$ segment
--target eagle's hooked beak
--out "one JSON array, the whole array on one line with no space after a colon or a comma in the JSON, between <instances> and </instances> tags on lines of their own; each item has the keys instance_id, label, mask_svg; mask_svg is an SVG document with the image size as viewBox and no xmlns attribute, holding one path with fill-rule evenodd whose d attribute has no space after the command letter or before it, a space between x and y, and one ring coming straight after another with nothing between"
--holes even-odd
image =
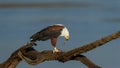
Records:
<instances>
[{"instance_id":1,"label":"eagle's hooked beak","mask_svg":"<svg viewBox=\"0 0 120 68\"><path fill-rule=\"evenodd\" d=\"M65 36L66 41L70 40L69 39L69 36Z\"/></svg>"}]
</instances>

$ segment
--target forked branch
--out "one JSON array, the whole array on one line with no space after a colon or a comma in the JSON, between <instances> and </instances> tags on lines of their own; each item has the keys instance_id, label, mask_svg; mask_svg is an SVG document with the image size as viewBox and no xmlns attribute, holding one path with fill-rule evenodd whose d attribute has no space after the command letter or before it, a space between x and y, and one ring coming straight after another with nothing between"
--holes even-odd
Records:
<instances>
[{"instance_id":1,"label":"forked branch","mask_svg":"<svg viewBox=\"0 0 120 68\"><path fill-rule=\"evenodd\" d=\"M85 56L80 54L85 53L98 47L101 46L106 43L111 41L112 40L119 38L120 38L120 31L119 31L115 33L100 39L101 40L95 40L97 41L81 46L83 47L79 47L69 51L65 52L54 53L50 50L48 50L40 52L36 51L32 46L34 45L34 42L27 43L27 44L22 47L18 49L14 52L12 54L9 58L9 59L4 62L1 64L0 63L0 68L15 68L20 61L24 60L25 62L31 65L34 65L39 64L45 61L56 60L60 61L61 62L66 62L72 60L80 61L84 64L90 68L101 68L95 64Z\"/></svg>"}]
</instances>

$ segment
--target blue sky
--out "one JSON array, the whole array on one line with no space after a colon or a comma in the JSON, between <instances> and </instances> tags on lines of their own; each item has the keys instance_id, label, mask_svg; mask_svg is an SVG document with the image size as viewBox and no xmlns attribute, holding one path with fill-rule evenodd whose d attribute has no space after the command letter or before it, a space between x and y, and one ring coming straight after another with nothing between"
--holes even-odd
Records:
<instances>
[{"instance_id":1,"label":"blue sky","mask_svg":"<svg viewBox=\"0 0 120 68\"><path fill-rule=\"evenodd\" d=\"M79 0L79 2L82 3L80 2L88 3L94 5L94 6L85 7L85 6L80 7L76 7L60 8L59 7L55 8L51 7L47 8L42 7L32 8L0 8L0 36L1 40L0 45L0 62L2 62L6 60L11 54L13 52L18 48L30 41L29 36L30 38L30 36L43 28L53 24L59 23L63 24L67 26L70 32L70 39L65 46L63 43L65 40L64 38L60 37L57 44L58 48L59 48L64 51L67 51L77 47L79 47L85 44L87 44L103 37L116 32L120 30L120 12L119 14L120 1L118 0L112 1L114 0L103 0L99 1L89 0L91 1L85 0ZM106 44L105 45L83 54L85 55L98 65L102 66L104 68L111 68L115 67L116 68L120 68L120 62L119 58L120 56L119 51L120 45L119 47L120 41L119 43L120 39L116 39ZM86 66L81 63L77 61L70 61L65 63L61 63L56 61L47 61L35 66L33 66L26 64L23 60L18 66L17 68L38 68L42 67L47 68L59 68L63 67L63 68L67 67L71 68L76 67L87 68ZM39 51L48 50L53 49L51 45L49 39L48 41L42 42L37 42L38 46L34 48L36 48ZM20 1L16 0L0 0L1 3L6 2L10 3L11 2L20 2ZM49 1L47 0L42 1L40 0L34 0L34 2L55 2L54 0ZM22 3L23 2L29 3L28 2L28 0L21 0ZM63 2L65 0L56 0L56 2L59 2L59 1ZM70 0L66 0L67 3ZM74 0L75 2L78 1L78 0ZM31 1L33 4L32 0Z\"/></svg>"}]
</instances>

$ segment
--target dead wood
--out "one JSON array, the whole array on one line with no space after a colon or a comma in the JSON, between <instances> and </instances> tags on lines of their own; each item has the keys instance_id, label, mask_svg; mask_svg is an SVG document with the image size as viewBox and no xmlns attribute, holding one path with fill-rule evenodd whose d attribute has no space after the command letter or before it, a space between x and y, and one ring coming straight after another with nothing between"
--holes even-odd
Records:
<instances>
[{"instance_id":1,"label":"dead wood","mask_svg":"<svg viewBox=\"0 0 120 68\"><path fill-rule=\"evenodd\" d=\"M31 65L34 65L39 64L45 61L56 60L60 62L66 62L72 60L80 61L81 62L87 66L87 67L92 68L101 68L95 64L85 56L80 54L85 53L98 47L101 46L106 43L111 41L112 40L116 39L120 37L120 31L119 31L115 33L100 39L95 41L96 42L94 42L84 45L81 47L76 48L66 52L53 53L52 50L47 50L40 52L34 49L33 44L34 46L34 42L27 43L27 44L21 47L11 54L11 56L4 62L0 64L0 68L16 68L17 64L21 63L19 62L23 60L27 63Z\"/></svg>"}]
</instances>

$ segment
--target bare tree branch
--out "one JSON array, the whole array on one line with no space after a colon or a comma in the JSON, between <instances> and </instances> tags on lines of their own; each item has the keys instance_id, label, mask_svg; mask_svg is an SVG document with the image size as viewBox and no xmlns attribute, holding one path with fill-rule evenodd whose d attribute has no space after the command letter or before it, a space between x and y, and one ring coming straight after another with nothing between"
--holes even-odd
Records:
<instances>
[{"instance_id":1,"label":"bare tree branch","mask_svg":"<svg viewBox=\"0 0 120 68\"><path fill-rule=\"evenodd\" d=\"M101 40L97 40L94 42L90 43L86 45L84 45L81 47L76 48L65 53L64 56L68 57L66 58L73 56L74 54L74 56L79 54L84 53L88 51L92 50L98 47L103 45L104 44L113 40L120 37L120 31L119 31L115 33L100 39Z\"/></svg>"},{"instance_id":2,"label":"bare tree branch","mask_svg":"<svg viewBox=\"0 0 120 68\"><path fill-rule=\"evenodd\" d=\"M0 63L0 68L15 68L20 61L24 60L25 62L31 65L34 65L39 64L45 61L56 60L58 60L60 62L66 62L72 60L80 61L88 67L91 68L101 68L95 64L85 56L80 54L85 53L98 47L101 46L106 43L111 41L112 40L116 39L120 37L120 31L117 32L106 37L102 38L101 39L94 42L88 44L81 47L76 48L72 50L65 52L53 53L52 50L48 50L40 52L36 51L32 46L34 45L34 42L27 43L27 44L22 47L18 49L14 52L12 54L8 59L9 60L7 60L1 64Z\"/></svg>"}]
</instances>

